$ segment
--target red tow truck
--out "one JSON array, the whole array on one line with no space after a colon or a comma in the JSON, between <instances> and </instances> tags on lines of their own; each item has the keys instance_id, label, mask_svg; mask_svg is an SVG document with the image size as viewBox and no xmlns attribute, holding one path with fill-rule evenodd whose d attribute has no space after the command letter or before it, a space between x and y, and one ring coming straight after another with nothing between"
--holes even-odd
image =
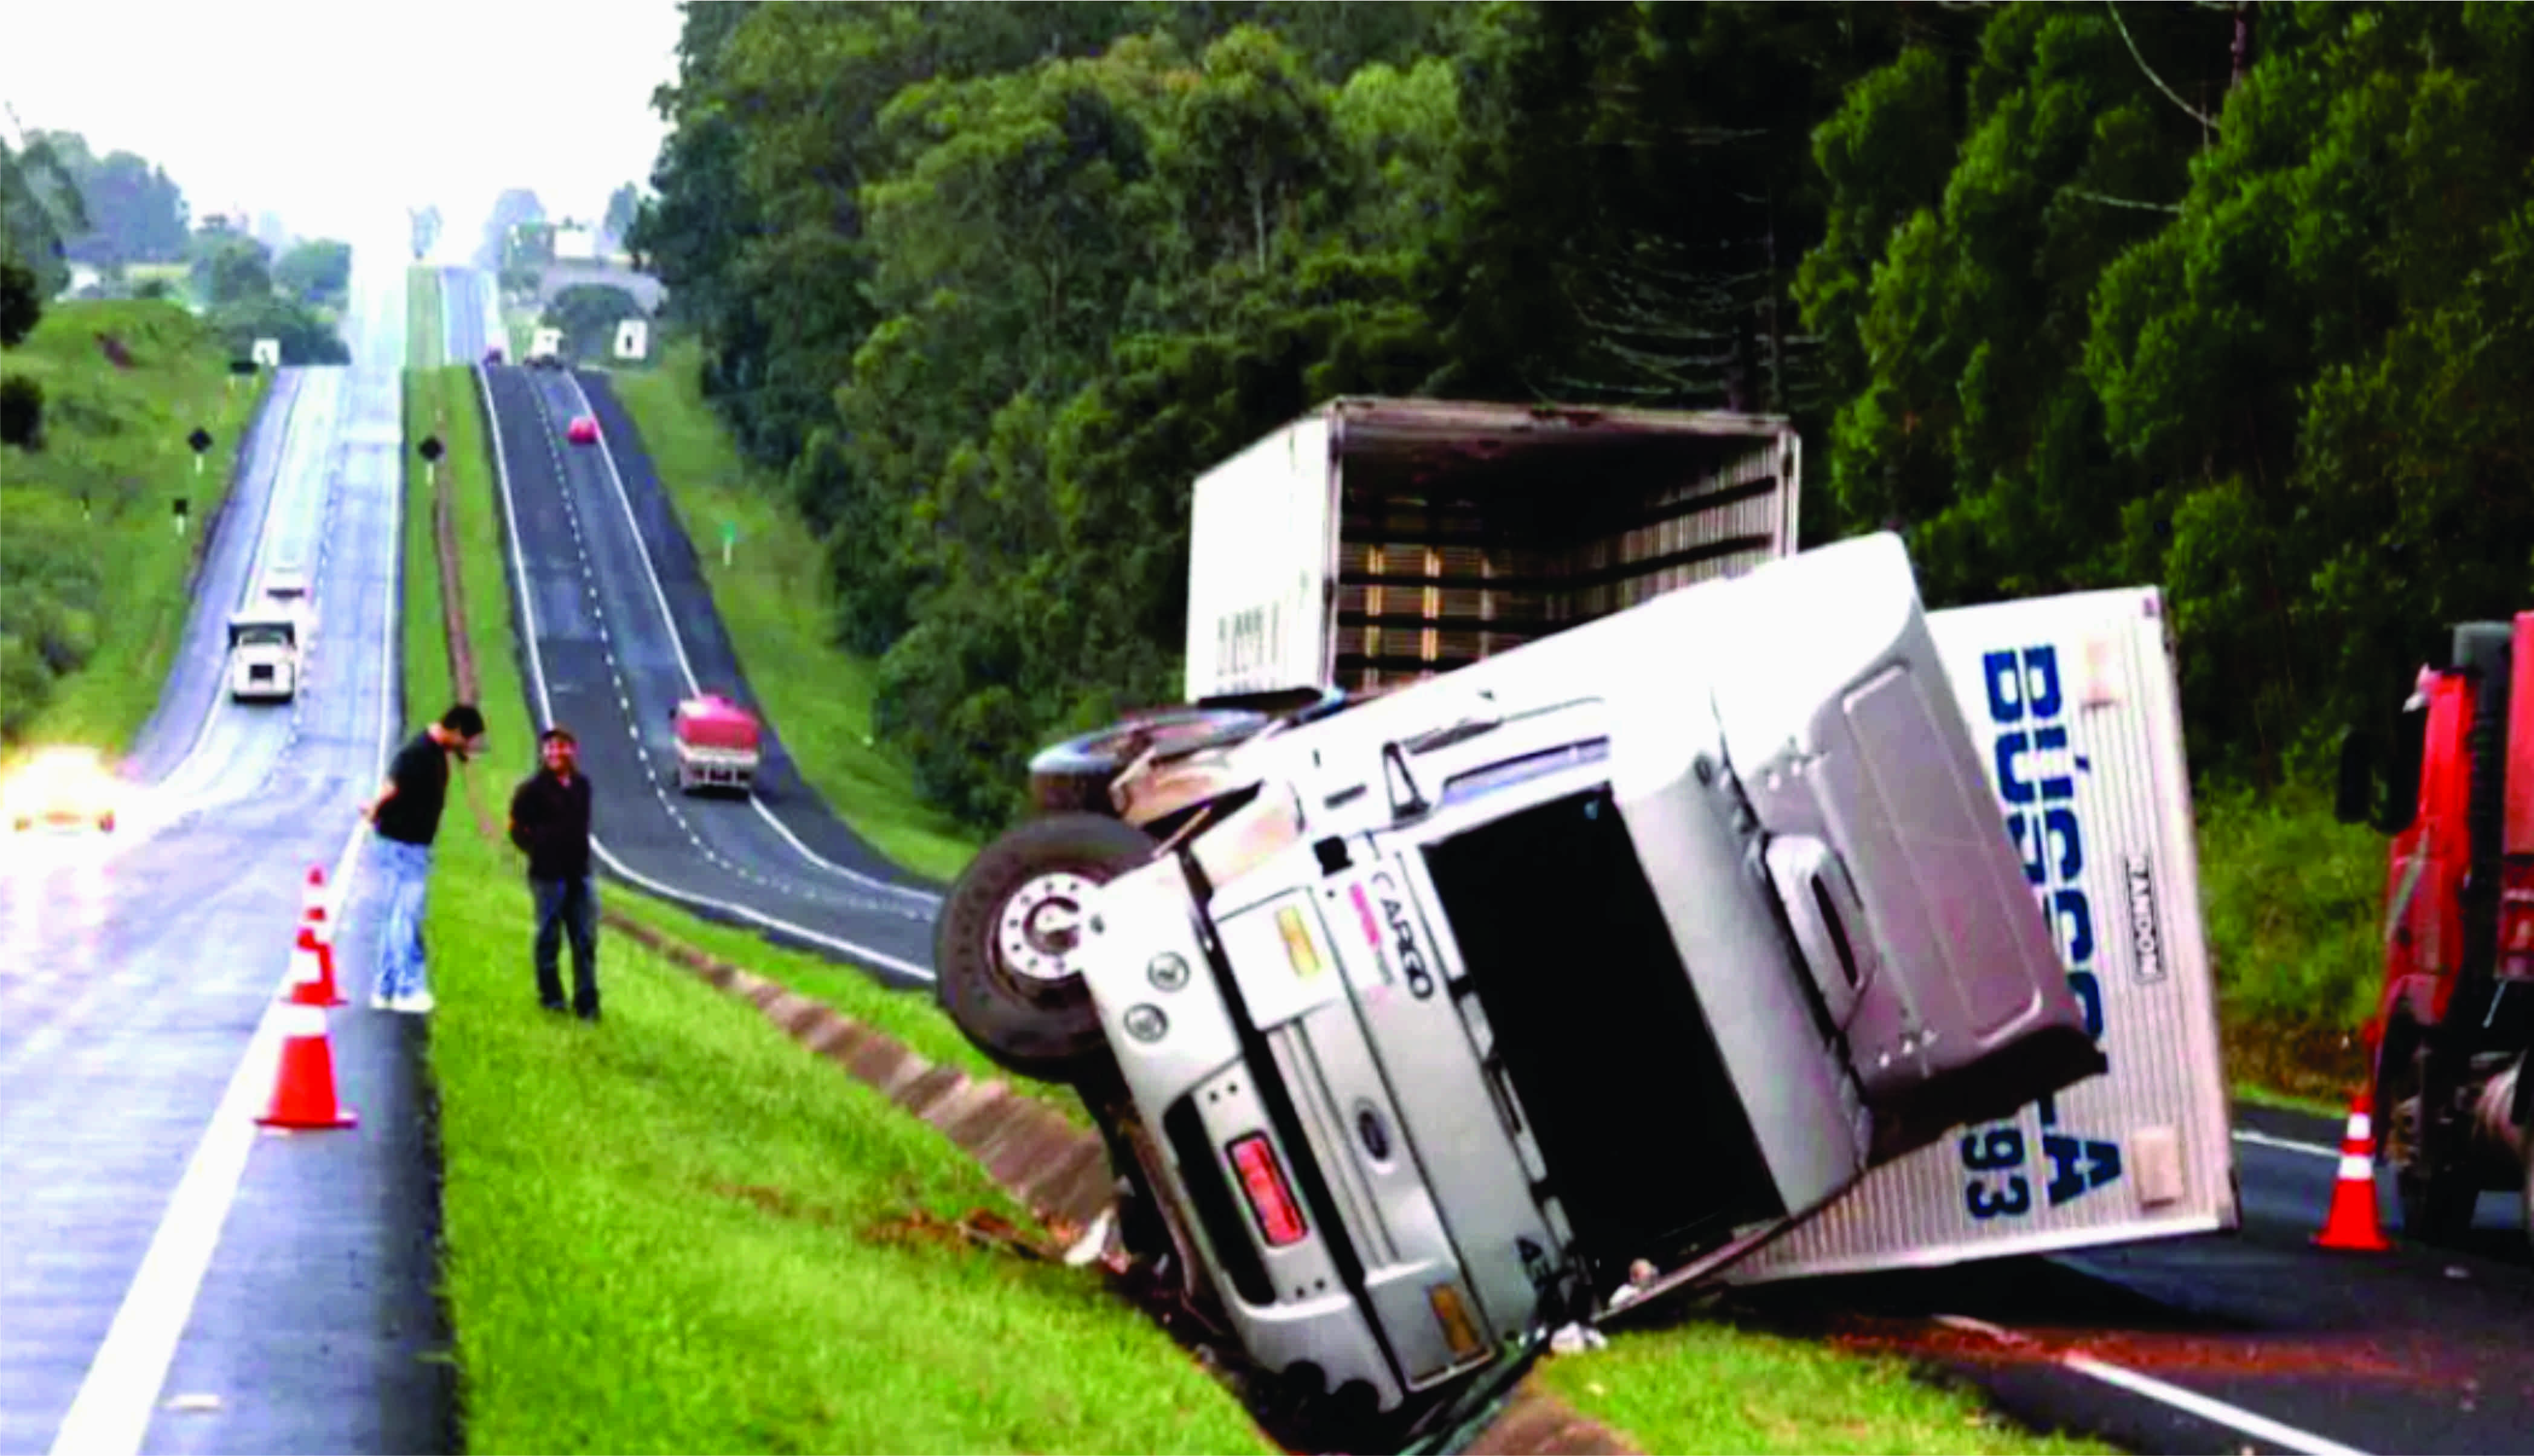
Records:
<instances>
[{"instance_id":1,"label":"red tow truck","mask_svg":"<svg viewBox=\"0 0 2534 1456\"><path fill-rule=\"evenodd\" d=\"M2425 666L2389 736L2355 727L2343 737L2336 809L2343 822L2368 822L2392 838L2387 873L2384 987L2366 1033L2372 1063L2371 1111L2382 1156L2395 1176L2407 1236L2432 1244L2458 1243L2469 1230L2482 1191L2511 1191L2523 1201L2529 1235L2534 1233L2534 1085L2526 1066L2534 1036L2534 678L2512 686L2513 669L2534 664L2534 612L2456 626L2447 664Z\"/></svg>"},{"instance_id":2,"label":"red tow truck","mask_svg":"<svg viewBox=\"0 0 2534 1456\"><path fill-rule=\"evenodd\" d=\"M732 789L747 794L760 760L760 721L737 702L714 694L702 694L681 701L672 713L679 790L691 794L704 788Z\"/></svg>"}]
</instances>

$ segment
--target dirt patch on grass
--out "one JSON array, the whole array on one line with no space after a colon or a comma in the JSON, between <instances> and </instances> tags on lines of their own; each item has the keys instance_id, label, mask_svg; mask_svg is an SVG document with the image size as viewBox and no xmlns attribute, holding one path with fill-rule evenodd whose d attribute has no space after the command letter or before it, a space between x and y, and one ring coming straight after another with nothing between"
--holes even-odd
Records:
<instances>
[{"instance_id":1,"label":"dirt patch on grass","mask_svg":"<svg viewBox=\"0 0 2534 1456\"><path fill-rule=\"evenodd\" d=\"M1003 1217L986 1209L973 1209L954 1222L920 1208L865 1225L857 1234L864 1242L884 1246L927 1246L960 1248L980 1248L1036 1262L1056 1262L1058 1252Z\"/></svg>"}]
</instances>

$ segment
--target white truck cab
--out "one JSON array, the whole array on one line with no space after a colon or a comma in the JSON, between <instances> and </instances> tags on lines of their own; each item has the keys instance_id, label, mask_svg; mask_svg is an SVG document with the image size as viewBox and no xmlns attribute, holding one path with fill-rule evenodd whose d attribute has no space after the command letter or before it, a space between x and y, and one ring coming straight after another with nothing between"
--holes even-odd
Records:
<instances>
[{"instance_id":1,"label":"white truck cab","mask_svg":"<svg viewBox=\"0 0 2534 1456\"><path fill-rule=\"evenodd\" d=\"M228 620L228 682L230 697L237 701L287 701L295 696L298 683L301 613L266 603L233 613Z\"/></svg>"},{"instance_id":2,"label":"white truck cab","mask_svg":"<svg viewBox=\"0 0 2534 1456\"><path fill-rule=\"evenodd\" d=\"M1087 895L1081 968L1138 1119L1158 1144L1163 1198L1196 1243L1214 1300L1262 1366L1370 1393L1381 1411L1490 1365L1542 1324L1598 1316L1642 1259L1666 1272L1731 1259L1819 1210L1871 1170L2104 1068L2005 834L1896 537L1846 543L1682 590L1243 747L1256 796Z\"/></svg>"}]
</instances>

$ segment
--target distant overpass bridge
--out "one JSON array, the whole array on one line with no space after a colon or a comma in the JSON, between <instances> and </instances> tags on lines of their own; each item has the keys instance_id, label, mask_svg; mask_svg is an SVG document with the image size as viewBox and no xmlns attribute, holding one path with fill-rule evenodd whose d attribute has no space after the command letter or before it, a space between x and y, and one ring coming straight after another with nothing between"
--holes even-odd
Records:
<instances>
[{"instance_id":1,"label":"distant overpass bridge","mask_svg":"<svg viewBox=\"0 0 2534 1456\"><path fill-rule=\"evenodd\" d=\"M541 312L563 290L577 285L615 286L628 292L648 316L656 316L665 295L665 285L654 276L614 266L562 262L543 266L539 277L537 306Z\"/></svg>"}]
</instances>

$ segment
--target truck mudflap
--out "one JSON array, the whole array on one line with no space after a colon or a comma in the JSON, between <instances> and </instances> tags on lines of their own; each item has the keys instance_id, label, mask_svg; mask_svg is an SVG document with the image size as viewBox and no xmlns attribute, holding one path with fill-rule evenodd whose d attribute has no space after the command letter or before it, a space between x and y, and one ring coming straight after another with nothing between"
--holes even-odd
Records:
<instances>
[{"instance_id":1,"label":"truck mudflap","mask_svg":"<svg viewBox=\"0 0 2534 1456\"><path fill-rule=\"evenodd\" d=\"M2232 1131L2200 909L2192 812L2176 686L2158 592L2136 587L1929 613L1928 619L2039 912L2046 917L2108 1070L1994 1122L1958 1127L1933 1145L1871 1173L1811 1220L1723 1273L1731 1283L1910 1267L2210 1232L2237 1225Z\"/></svg>"}]
</instances>

